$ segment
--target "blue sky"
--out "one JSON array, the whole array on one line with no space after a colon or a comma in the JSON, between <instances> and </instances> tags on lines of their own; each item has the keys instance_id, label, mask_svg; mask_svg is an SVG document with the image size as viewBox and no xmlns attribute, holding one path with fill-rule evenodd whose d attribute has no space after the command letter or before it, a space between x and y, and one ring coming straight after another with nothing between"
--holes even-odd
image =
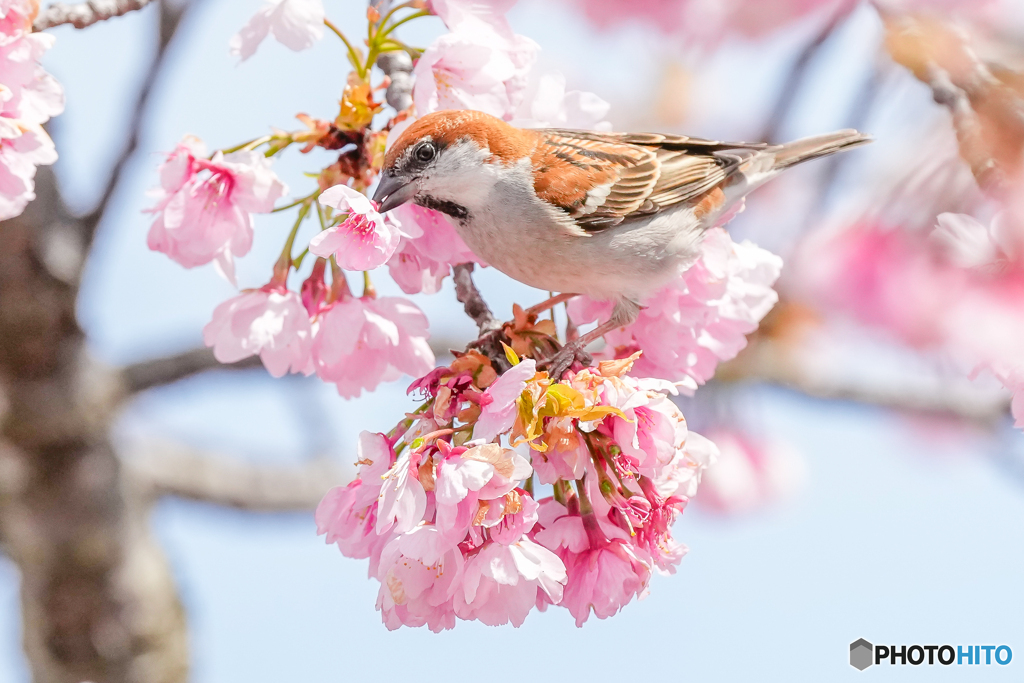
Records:
<instances>
[{"instance_id":1,"label":"blue sky","mask_svg":"<svg viewBox=\"0 0 1024 683\"><path fill-rule=\"evenodd\" d=\"M1024 660L1021 523L1024 519L1024 478L1007 467L1024 453L1024 437L1006 428L994 437L850 404L819 402L778 388L746 387L731 407L758 432L792 442L807 458L810 483L795 499L750 517L728 521L689 509L675 531L691 550L675 576L655 578L650 596L612 619L577 629L563 609L532 615L520 630L461 623L453 632L385 631L373 607L376 591L363 562L348 560L316 537L311 515L251 515L168 499L155 509L152 521L174 568L191 627L194 680L198 683L415 678L420 681L478 679L520 664L535 681L639 676L669 680L838 680L844 676L1012 680ZM271 125L291 127L297 112L330 117L346 70L342 50L330 37L299 55L269 41L242 66L227 54L227 40L260 4L254 0L207 0L190 16L153 102L141 150L103 226L83 289L79 315L94 353L111 364L193 347L214 306L233 292L209 267L188 271L145 248L147 189L154 185L158 154L189 132L220 148L259 135ZM348 463L359 430L386 428L408 404L401 386L391 385L359 401L345 402L315 382L224 371L151 393L129 408L116 427L119 444L152 434L263 461L293 461L326 452ZM53 128L62 158L60 173L75 207L87 207L112 160L127 120L126 108L152 48L155 11L147 10L79 32L61 28L46 64L67 88L68 109ZM570 12L528 1L511 14L514 27L542 44L542 64L565 71L571 87L590 89L613 102L611 121L639 121L673 49L663 39L651 40L639 26L596 37ZM755 135L801 30L703 59L687 132L708 137L743 138ZM803 95L784 133L794 136L839 127L878 35L874 18L863 12L825 57L831 76ZM1017 655L1009 667L881 667L860 674L846 663L848 644L861 636L875 643L1010 644ZM16 570L0 559L0 681L28 681L20 646ZM262 285L289 226L287 216L259 220L254 251L239 264L242 286ZM467 339L473 331L448 289L436 296L416 298L444 339ZM498 314L542 297L492 271L478 278ZM319 168L325 158L292 153L274 165L295 193L305 193L301 171ZM324 2L341 27L361 25L362 2ZM743 229L770 242L773 219L752 202ZM926 94L905 85L889 108L926 101ZM440 27L430 19L405 37L423 45ZM323 428L309 432L309 415Z\"/></svg>"}]
</instances>

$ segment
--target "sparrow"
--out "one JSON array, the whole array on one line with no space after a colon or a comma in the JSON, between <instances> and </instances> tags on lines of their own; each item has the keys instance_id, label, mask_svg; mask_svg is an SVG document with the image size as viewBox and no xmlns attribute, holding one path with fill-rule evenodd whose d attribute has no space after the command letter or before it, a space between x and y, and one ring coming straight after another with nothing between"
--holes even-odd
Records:
<instances>
[{"instance_id":1,"label":"sparrow","mask_svg":"<svg viewBox=\"0 0 1024 683\"><path fill-rule=\"evenodd\" d=\"M551 375L559 378L575 359L590 364L585 346L611 330L632 323L639 314L641 300L678 277L700 257L702 237L709 228L726 223L741 208L745 195L794 165L868 143L872 138L855 130L844 130L779 145L720 142L678 135L650 133L611 133L555 129L520 129L485 113L468 110L445 110L424 115L404 130L387 151L374 197L381 214L409 201L448 215L468 247L485 262L514 279L541 290L563 293L545 303L558 302L577 294L615 302L610 319L566 345L548 362Z\"/></svg>"}]
</instances>

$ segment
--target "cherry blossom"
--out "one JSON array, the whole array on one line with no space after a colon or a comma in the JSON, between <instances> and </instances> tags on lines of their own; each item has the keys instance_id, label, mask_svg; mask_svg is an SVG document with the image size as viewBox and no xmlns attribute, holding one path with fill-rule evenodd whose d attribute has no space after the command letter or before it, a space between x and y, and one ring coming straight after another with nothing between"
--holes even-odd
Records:
<instances>
[{"instance_id":1,"label":"cherry blossom","mask_svg":"<svg viewBox=\"0 0 1024 683\"><path fill-rule=\"evenodd\" d=\"M624 530L601 524L592 513L584 515L573 514L554 500L547 502L542 510L541 523L546 528L536 534L535 539L543 545L555 551L564 562L567 574L567 581L560 605L567 608L575 619L578 627L584 624L592 611L597 618L607 618L615 614L635 597L640 597L644 594L651 575L651 566L637 555L637 550L626 540L630 537Z\"/></svg>"},{"instance_id":2,"label":"cherry blossom","mask_svg":"<svg viewBox=\"0 0 1024 683\"><path fill-rule=\"evenodd\" d=\"M32 23L38 13L39 7L39 0L0 0L0 35L9 36L32 31Z\"/></svg>"},{"instance_id":3,"label":"cherry blossom","mask_svg":"<svg viewBox=\"0 0 1024 683\"><path fill-rule=\"evenodd\" d=\"M538 601L538 591L542 592L547 601L556 604L562 601L563 587L567 580L566 570L559 556L525 537L513 544L489 543L467 561L455 597L454 607L457 617L464 619L475 619L492 626L510 623L519 628Z\"/></svg>"},{"instance_id":4,"label":"cherry blossom","mask_svg":"<svg viewBox=\"0 0 1024 683\"><path fill-rule=\"evenodd\" d=\"M629 386L621 382L616 386L607 386L605 400L623 410L623 417L612 417L612 432L625 457L630 459L630 465L639 471L650 473L670 463L677 451L682 448L687 436L686 422L678 408L664 393L629 387L625 393L621 389ZM617 394L614 400L608 400L608 394Z\"/></svg>"},{"instance_id":5,"label":"cherry blossom","mask_svg":"<svg viewBox=\"0 0 1024 683\"><path fill-rule=\"evenodd\" d=\"M4 220L21 214L27 204L35 198L34 187L34 178L37 166L51 164L56 161L57 155L52 142L41 126L22 123L17 120L0 116L0 220Z\"/></svg>"},{"instance_id":6,"label":"cherry blossom","mask_svg":"<svg viewBox=\"0 0 1024 683\"><path fill-rule=\"evenodd\" d=\"M388 628L425 625L434 630L451 628L457 619L521 626L533 606L562 605L582 624L593 614L600 618L611 616L634 598L645 596L652 571L673 572L687 549L672 537L671 527L693 495L704 471L715 459L715 446L699 435L687 431L682 416L666 397L676 386L665 381L628 375L637 357L600 363L553 382L527 358L497 377L490 359L472 350L415 381L409 390L421 393L427 403L396 426L389 437L365 434L361 438L359 479L328 494L318 510L318 530L350 557L370 558L370 573L381 582L377 605ZM545 464L556 497L536 501L532 494L534 466ZM558 465L551 454L568 451L572 443L574 463ZM530 446L529 453L504 446L504 442Z\"/></svg>"},{"instance_id":7,"label":"cherry blossom","mask_svg":"<svg viewBox=\"0 0 1024 683\"><path fill-rule=\"evenodd\" d=\"M442 19L449 29L454 29L467 23L486 26L501 35L507 37L511 35L512 31L505 15L514 4L516 0L488 0L484 2L477 0L429 0L429 6L432 12Z\"/></svg>"},{"instance_id":8,"label":"cherry blossom","mask_svg":"<svg viewBox=\"0 0 1024 683\"><path fill-rule=\"evenodd\" d=\"M376 534L377 502L383 482L382 478L389 470L395 458L394 452L384 435L364 431L360 434L357 451L359 467L357 478L348 485L335 487L328 492L317 508L315 518L319 535L326 535L326 543L335 543L346 556L357 558L371 558L370 573L375 574L379 556L388 537Z\"/></svg>"},{"instance_id":9,"label":"cherry blossom","mask_svg":"<svg viewBox=\"0 0 1024 683\"><path fill-rule=\"evenodd\" d=\"M271 376L280 377L288 373L313 374L313 364L310 351L312 334L308 315L298 295L281 286L269 285L260 289L246 291L216 306L211 322L203 328L204 343L212 349L217 360L223 363L232 363L258 354Z\"/></svg>"},{"instance_id":10,"label":"cherry blossom","mask_svg":"<svg viewBox=\"0 0 1024 683\"><path fill-rule=\"evenodd\" d=\"M158 204L148 211L158 214L150 229L147 242L150 249L164 253L187 269L214 261L230 281L234 282L234 257L245 255L251 248L253 236L253 213L269 212L275 203L287 190L270 168L270 161L256 151L238 151L225 155L218 151L208 160L201 142L193 138L186 138L167 158L160 168L160 189L156 191Z\"/></svg>"},{"instance_id":11,"label":"cherry blossom","mask_svg":"<svg viewBox=\"0 0 1024 683\"><path fill-rule=\"evenodd\" d=\"M383 477L378 503L376 531L379 535L389 531L395 534L403 534L409 531L421 521L426 510L427 499L425 491L416 473L416 468L420 463L411 450L400 456Z\"/></svg>"},{"instance_id":12,"label":"cherry blossom","mask_svg":"<svg viewBox=\"0 0 1024 683\"><path fill-rule=\"evenodd\" d=\"M0 33L0 90L1 114L6 117L20 119L29 123L41 124L62 112L64 107L63 89L52 76L45 71L39 63L44 53L53 46L55 39L52 35L18 30L12 34Z\"/></svg>"},{"instance_id":13,"label":"cherry blossom","mask_svg":"<svg viewBox=\"0 0 1024 683\"><path fill-rule=\"evenodd\" d=\"M949 261L956 266L967 269L993 266L1009 260L1008 255L1014 252L1013 242L1005 226L1004 215L997 216L988 227L970 215L943 213L938 216L935 229L931 234L931 238L944 252Z\"/></svg>"},{"instance_id":14,"label":"cherry blossom","mask_svg":"<svg viewBox=\"0 0 1024 683\"><path fill-rule=\"evenodd\" d=\"M562 74L555 72L542 75L532 87L528 89L516 113L516 117L511 123L517 127L538 128L555 127L582 130L592 130L611 131L611 123L605 120L611 105L593 93L574 90L566 92L566 80Z\"/></svg>"},{"instance_id":15,"label":"cherry blossom","mask_svg":"<svg viewBox=\"0 0 1024 683\"><path fill-rule=\"evenodd\" d=\"M461 263L480 262L478 258L470 251L444 214L408 202L387 214L395 216L401 227L401 240L398 248L388 262L390 275L406 294L422 293L433 294L440 290L442 279L450 273L450 267Z\"/></svg>"},{"instance_id":16,"label":"cherry blossom","mask_svg":"<svg viewBox=\"0 0 1024 683\"><path fill-rule=\"evenodd\" d=\"M322 0L269 0L229 42L231 55L239 56L243 62L253 55L260 44L270 33L282 44L294 51L300 51L310 48L324 36L324 9Z\"/></svg>"},{"instance_id":17,"label":"cherry blossom","mask_svg":"<svg viewBox=\"0 0 1024 683\"><path fill-rule=\"evenodd\" d=\"M456 548L448 548L442 544L440 531L434 525L423 525L390 539L382 552L377 578L381 582L377 603L386 627L393 630L403 626L426 626L435 632L454 627L455 619L453 600L463 574L465 562L463 554Z\"/></svg>"},{"instance_id":18,"label":"cherry blossom","mask_svg":"<svg viewBox=\"0 0 1024 683\"><path fill-rule=\"evenodd\" d=\"M444 531L445 536L453 538L453 543L459 543L474 525L490 526L501 519L507 510L521 507L519 496L512 496L507 505L503 499L521 484L532 472L529 461L515 452L495 444L485 444L466 449L453 449L437 468L435 491L437 511L437 523ZM488 512L492 513L492 523L488 523Z\"/></svg>"},{"instance_id":19,"label":"cherry blossom","mask_svg":"<svg viewBox=\"0 0 1024 683\"><path fill-rule=\"evenodd\" d=\"M414 304L404 299L393 297L374 298L364 297L337 301L321 312L315 324L312 353L317 375L322 379L336 384L339 394L347 398L359 396L363 389L372 390L384 381L394 381L404 374L419 376L428 372L434 367L434 357L427 342L429 336L427 319Z\"/></svg>"},{"instance_id":20,"label":"cherry blossom","mask_svg":"<svg viewBox=\"0 0 1024 683\"><path fill-rule=\"evenodd\" d=\"M590 458L590 452L583 438L571 431L567 430L560 437L544 451L535 451L531 453L531 463L541 483L552 484L559 480L574 480L582 478L586 471L586 466Z\"/></svg>"},{"instance_id":21,"label":"cherry blossom","mask_svg":"<svg viewBox=\"0 0 1024 683\"><path fill-rule=\"evenodd\" d=\"M516 417L517 405L516 401L525 389L527 380L532 379L536 373L536 361L527 358L502 375L488 388L480 401L481 407L480 416L474 428L474 438L487 442L491 441L499 434L511 428Z\"/></svg>"},{"instance_id":22,"label":"cherry blossom","mask_svg":"<svg viewBox=\"0 0 1024 683\"><path fill-rule=\"evenodd\" d=\"M653 492L665 500L675 497L689 499L695 496L702 481L704 473L718 461L719 450L716 444L708 438L693 431L688 431L683 449L677 451L672 461L665 466L658 475L652 478Z\"/></svg>"},{"instance_id":23,"label":"cherry blossom","mask_svg":"<svg viewBox=\"0 0 1024 683\"><path fill-rule=\"evenodd\" d=\"M524 96L528 70L534 61L538 46L525 36L505 34L475 17L468 17L455 25L450 32L438 37L421 55L414 69L415 80L413 96L417 112L421 115L443 109L476 109L507 120L512 119Z\"/></svg>"},{"instance_id":24,"label":"cherry blossom","mask_svg":"<svg viewBox=\"0 0 1024 683\"><path fill-rule=\"evenodd\" d=\"M0 5L0 221L19 215L34 197L34 179L37 166L55 163L57 156L53 143L41 126L52 117L62 113L64 106L63 90L56 80L41 67L38 61L54 42L54 36L32 32L31 24L39 4L20 0L5 0Z\"/></svg>"},{"instance_id":25,"label":"cherry blossom","mask_svg":"<svg viewBox=\"0 0 1024 683\"><path fill-rule=\"evenodd\" d=\"M736 515L749 513L791 496L803 486L806 478L805 465L799 454L788 445L770 437L752 435L733 429L719 428L709 431L708 435L719 449L719 455L715 464L704 473L699 493L695 500L701 507L724 515Z\"/></svg>"},{"instance_id":26,"label":"cherry blossom","mask_svg":"<svg viewBox=\"0 0 1024 683\"><path fill-rule=\"evenodd\" d=\"M309 246L310 252L318 256L327 257L334 255L339 266L348 270L371 270L387 262L397 250L400 238L399 225L393 218L379 214L371 201L364 195L344 185L336 185L322 192L319 198L319 203L349 214L342 223L322 231L311 239Z\"/></svg>"},{"instance_id":27,"label":"cherry blossom","mask_svg":"<svg viewBox=\"0 0 1024 683\"><path fill-rule=\"evenodd\" d=\"M735 243L722 228L714 228L705 235L702 257L677 280L642 302L644 306L634 324L605 334L607 346L598 356L624 358L642 349L644 354L635 362L638 374L684 382L679 389L688 394L712 377L719 362L733 359L746 345L746 335L757 329L758 324L779 299L772 287L781 272L782 261L779 257L749 242ZM575 323L581 324L608 319L612 304L579 297L570 302L569 311Z\"/></svg>"}]
</instances>

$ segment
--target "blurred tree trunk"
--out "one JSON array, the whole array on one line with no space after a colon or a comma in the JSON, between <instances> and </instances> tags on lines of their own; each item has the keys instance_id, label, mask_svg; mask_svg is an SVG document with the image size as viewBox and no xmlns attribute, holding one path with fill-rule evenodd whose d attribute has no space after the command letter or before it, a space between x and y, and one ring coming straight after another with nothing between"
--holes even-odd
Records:
<instances>
[{"instance_id":1,"label":"blurred tree trunk","mask_svg":"<svg viewBox=\"0 0 1024 683\"><path fill-rule=\"evenodd\" d=\"M123 682L171 683L187 680L187 636L183 614L166 561L148 530L148 506L127 482L109 441L109 427L120 391L118 375L90 361L84 347L84 336L75 319L77 280L85 248L74 220L64 209L51 169L41 168L37 181L38 198L21 217L0 223L0 382L7 407L0 419L0 543L20 569L24 644L37 683Z\"/></svg>"}]
</instances>

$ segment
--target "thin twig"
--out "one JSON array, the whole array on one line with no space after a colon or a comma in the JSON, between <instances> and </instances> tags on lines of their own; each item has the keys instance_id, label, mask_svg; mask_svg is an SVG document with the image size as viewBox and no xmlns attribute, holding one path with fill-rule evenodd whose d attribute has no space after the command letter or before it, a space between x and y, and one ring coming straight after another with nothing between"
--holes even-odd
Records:
<instances>
[{"instance_id":1,"label":"thin twig","mask_svg":"<svg viewBox=\"0 0 1024 683\"><path fill-rule=\"evenodd\" d=\"M40 31L60 25L70 24L79 29L88 27L98 22L123 15L132 11L139 10L152 3L155 0L90 0L86 2L70 5L58 2L51 5L43 12L39 14L33 25L34 31Z\"/></svg>"},{"instance_id":2,"label":"thin twig","mask_svg":"<svg viewBox=\"0 0 1024 683\"><path fill-rule=\"evenodd\" d=\"M467 263L453 266L453 277L458 301L463 304L466 314L477 324L479 333L483 335L501 328L501 322L495 318L472 280L472 272L475 264Z\"/></svg>"},{"instance_id":3,"label":"thin twig","mask_svg":"<svg viewBox=\"0 0 1024 683\"><path fill-rule=\"evenodd\" d=\"M853 10L855 3L844 2L822 29L801 51L792 64L774 105L770 116L759 139L768 142L776 142L780 130L786 119L806 76L808 68L822 47Z\"/></svg>"},{"instance_id":4,"label":"thin twig","mask_svg":"<svg viewBox=\"0 0 1024 683\"><path fill-rule=\"evenodd\" d=\"M135 102L127 140L109 176L99 201L94 209L82 218L83 241L86 246L91 245L98 226L113 196L120 184L128 164L134 155L139 145L147 107L155 85L166 62L167 49L188 6L176 7L165 1L160 3L161 16L160 25L160 37L155 54L143 81ZM136 4L142 0L135 0Z\"/></svg>"},{"instance_id":5,"label":"thin twig","mask_svg":"<svg viewBox=\"0 0 1024 683\"><path fill-rule=\"evenodd\" d=\"M337 485L344 485L353 478L354 471L325 458L289 466L267 465L232 459L174 443L155 442L131 447L132 457L126 458L124 464L126 473L143 494L153 497L168 495L251 511L270 512L303 511L314 509L328 490Z\"/></svg>"}]
</instances>

